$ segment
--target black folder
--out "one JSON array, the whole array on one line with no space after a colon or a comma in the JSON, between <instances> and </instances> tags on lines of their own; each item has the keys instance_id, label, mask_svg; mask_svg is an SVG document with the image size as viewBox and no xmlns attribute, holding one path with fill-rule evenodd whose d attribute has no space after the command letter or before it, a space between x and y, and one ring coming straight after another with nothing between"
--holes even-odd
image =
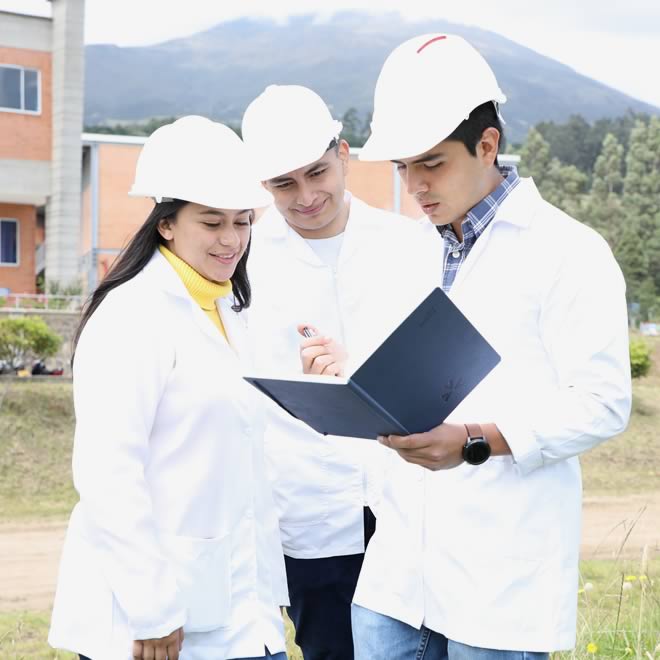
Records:
<instances>
[{"instance_id":1,"label":"black folder","mask_svg":"<svg viewBox=\"0 0 660 660\"><path fill-rule=\"evenodd\" d=\"M456 407L501 360L498 354L440 288L436 288L429 295L349 378L303 375L286 379L250 376L244 378L289 413L322 434L375 439L379 435L405 435L427 431L443 422Z\"/></svg>"}]
</instances>

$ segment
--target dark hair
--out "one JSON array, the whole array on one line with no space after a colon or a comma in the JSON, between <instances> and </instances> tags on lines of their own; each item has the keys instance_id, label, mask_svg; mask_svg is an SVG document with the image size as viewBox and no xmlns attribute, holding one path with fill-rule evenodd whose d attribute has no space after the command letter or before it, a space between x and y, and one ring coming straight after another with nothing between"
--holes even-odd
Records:
<instances>
[{"instance_id":1,"label":"dark hair","mask_svg":"<svg viewBox=\"0 0 660 660\"><path fill-rule=\"evenodd\" d=\"M335 137L330 142L327 148L325 153L326 153L331 150L334 149L337 154L339 153L339 138Z\"/></svg>"},{"instance_id":2,"label":"dark hair","mask_svg":"<svg viewBox=\"0 0 660 660\"><path fill-rule=\"evenodd\" d=\"M498 129L500 136L498 148L498 153L504 149L505 145L505 138L501 121L493 101L489 101L478 106L472 110L468 118L463 121L445 140L462 142L471 155L476 156L476 148L485 130L492 127ZM494 164L498 165L497 158Z\"/></svg>"},{"instance_id":3,"label":"dark hair","mask_svg":"<svg viewBox=\"0 0 660 660\"><path fill-rule=\"evenodd\" d=\"M179 210L189 203L182 200L174 199L157 203L143 224L120 254L105 277L86 302L81 318L73 339L72 364L75 356L75 350L81 334L87 322L111 290L132 279L146 266L159 246L166 243L158 231L158 223L165 218L174 221ZM231 280L235 303L232 308L238 312L250 306L251 292L247 271L247 261L250 247L250 242L237 265ZM254 215L252 211L249 220L253 221Z\"/></svg>"}]
</instances>

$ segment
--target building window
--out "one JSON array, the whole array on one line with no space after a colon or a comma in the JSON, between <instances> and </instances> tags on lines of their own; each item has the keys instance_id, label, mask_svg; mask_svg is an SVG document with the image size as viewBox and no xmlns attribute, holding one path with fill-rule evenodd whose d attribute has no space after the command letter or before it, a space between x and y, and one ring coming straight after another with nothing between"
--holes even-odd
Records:
<instances>
[{"instance_id":1,"label":"building window","mask_svg":"<svg viewBox=\"0 0 660 660\"><path fill-rule=\"evenodd\" d=\"M13 266L18 265L19 248L18 241L18 221L14 219L0 219L0 266Z\"/></svg>"},{"instance_id":2,"label":"building window","mask_svg":"<svg viewBox=\"0 0 660 660\"><path fill-rule=\"evenodd\" d=\"M0 68L0 110L33 113L40 113L40 74L38 70L3 64Z\"/></svg>"}]
</instances>

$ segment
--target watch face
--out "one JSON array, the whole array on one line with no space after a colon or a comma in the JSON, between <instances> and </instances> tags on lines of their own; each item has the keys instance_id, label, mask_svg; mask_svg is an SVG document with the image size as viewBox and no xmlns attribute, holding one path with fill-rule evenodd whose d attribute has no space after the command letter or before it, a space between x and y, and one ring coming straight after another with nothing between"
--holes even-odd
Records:
<instances>
[{"instance_id":1,"label":"watch face","mask_svg":"<svg viewBox=\"0 0 660 660\"><path fill-rule=\"evenodd\" d=\"M491 452L491 448L487 441L483 438L475 438L464 447L463 456L466 462L472 465L479 465L485 462L490 456Z\"/></svg>"}]
</instances>

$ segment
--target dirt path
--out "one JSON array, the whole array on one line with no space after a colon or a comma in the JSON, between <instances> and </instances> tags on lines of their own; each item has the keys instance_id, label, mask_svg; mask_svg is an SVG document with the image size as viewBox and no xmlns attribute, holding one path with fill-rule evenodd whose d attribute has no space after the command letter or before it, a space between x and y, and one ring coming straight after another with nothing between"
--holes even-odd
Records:
<instances>
[{"instance_id":1,"label":"dirt path","mask_svg":"<svg viewBox=\"0 0 660 660\"><path fill-rule=\"evenodd\" d=\"M65 531L65 524L59 520L55 522L11 523L0 523L0 611L43 611L51 608L60 551ZM634 559L640 558L644 545L648 546L650 557L660 557L660 492L651 494L622 497L601 496L585 498L582 545L582 558L614 558L618 556Z\"/></svg>"}]
</instances>

